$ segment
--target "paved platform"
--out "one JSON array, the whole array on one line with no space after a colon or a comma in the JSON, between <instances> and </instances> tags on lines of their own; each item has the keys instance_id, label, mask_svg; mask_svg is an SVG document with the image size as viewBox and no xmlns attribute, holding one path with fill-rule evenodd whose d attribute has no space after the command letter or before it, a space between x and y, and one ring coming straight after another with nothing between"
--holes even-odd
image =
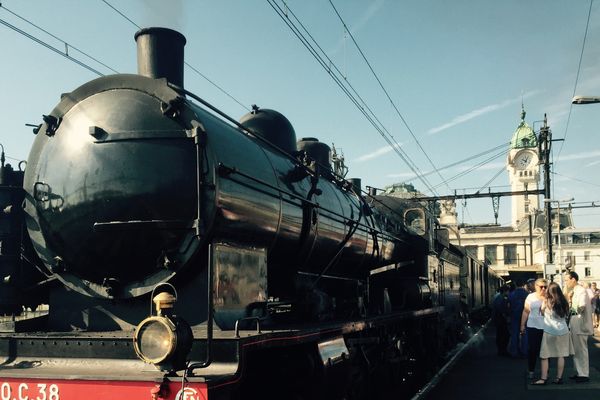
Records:
<instances>
[{"instance_id":1,"label":"paved platform","mask_svg":"<svg viewBox=\"0 0 600 400\"><path fill-rule=\"evenodd\" d=\"M590 354L590 381L585 383L576 383L567 378L575 374L571 356L566 360L565 371L563 375L564 385L557 385L549 383L544 386L534 386L530 384L531 380L527 378L527 360L498 356L495 347L495 329L493 325L489 324L470 341L471 344L439 378L438 382L432 389L420 396L415 396L420 399L429 400L441 399L445 400L484 399L501 399L514 400L535 398L544 400L565 399L585 400L589 399L600 400L600 332L596 331L596 336L589 338L588 343ZM550 379L555 377L556 359L550 359L550 368L549 375ZM539 361L535 377L539 378Z\"/></svg>"}]
</instances>

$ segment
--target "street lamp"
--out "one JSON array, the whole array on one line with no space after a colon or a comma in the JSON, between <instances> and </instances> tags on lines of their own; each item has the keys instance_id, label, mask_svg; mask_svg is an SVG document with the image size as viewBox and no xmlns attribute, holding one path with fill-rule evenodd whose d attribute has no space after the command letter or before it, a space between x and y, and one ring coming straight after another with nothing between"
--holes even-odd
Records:
<instances>
[{"instance_id":1,"label":"street lamp","mask_svg":"<svg viewBox=\"0 0 600 400\"><path fill-rule=\"evenodd\" d=\"M558 251L558 263L556 263L558 267L561 278L561 287L562 285L562 276L563 270L562 266L563 262L562 257L561 234L560 229L561 231L560 210L561 204L570 203L575 200L572 196L571 198L561 200L549 199L544 199L544 203L556 203L557 207L557 211L558 229L557 233L558 237L557 239ZM549 237L548 240L552 242L552 237ZM548 217L551 218L551 216Z\"/></svg>"},{"instance_id":2,"label":"street lamp","mask_svg":"<svg viewBox=\"0 0 600 400\"><path fill-rule=\"evenodd\" d=\"M574 96L572 100L572 104L585 104L600 103L600 97L586 96Z\"/></svg>"}]
</instances>

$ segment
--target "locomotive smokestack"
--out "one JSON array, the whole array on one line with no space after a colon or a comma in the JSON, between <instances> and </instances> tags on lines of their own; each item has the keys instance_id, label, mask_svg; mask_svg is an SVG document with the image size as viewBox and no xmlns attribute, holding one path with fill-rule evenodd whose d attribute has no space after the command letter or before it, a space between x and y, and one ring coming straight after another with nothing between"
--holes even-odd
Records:
<instances>
[{"instance_id":1,"label":"locomotive smokestack","mask_svg":"<svg viewBox=\"0 0 600 400\"><path fill-rule=\"evenodd\" d=\"M137 45L138 74L153 78L166 78L169 82L181 87L183 86L184 47L186 43L185 37L180 33L170 29L153 27L141 29L134 35Z\"/></svg>"}]
</instances>

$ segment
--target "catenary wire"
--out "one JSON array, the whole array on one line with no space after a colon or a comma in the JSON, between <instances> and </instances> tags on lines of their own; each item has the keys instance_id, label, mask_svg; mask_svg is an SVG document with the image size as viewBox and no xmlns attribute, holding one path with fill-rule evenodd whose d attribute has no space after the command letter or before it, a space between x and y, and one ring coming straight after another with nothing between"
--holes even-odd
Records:
<instances>
[{"instance_id":1,"label":"catenary wire","mask_svg":"<svg viewBox=\"0 0 600 400\"><path fill-rule=\"evenodd\" d=\"M493 148L471 156L438 168L439 171L443 171L447 169L451 168L469 161L471 161L488 154L497 151L501 149L506 148L510 145L510 142L506 142L502 144ZM435 173L437 171L430 171L423 173L424 177ZM412 177L400 183L407 183L415 178Z\"/></svg>"},{"instance_id":2,"label":"catenary wire","mask_svg":"<svg viewBox=\"0 0 600 400\"><path fill-rule=\"evenodd\" d=\"M108 69L115 73L119 73L119 72L96 58L76 47L70 44L66 41L48 31L29 20L9 9L0 2L0 8L2 8L14 16L34 27L50 36L55 39L61 42L65 45L67 49L70 48L76 51Z\"/></svg>"},{"instance_id":3,"label":"catenary wire","mask_svg":"<svg viewBox=\"0 0 600 400\"><path fill-rule=\"evenodd\" d=\"M358 93L333 61L328 56L311 34L289 7L286 2L282 0L283 4L287 7L285 11L274 2L268 1L271 6L279 15L297 37L318 62L326 71L334 81L382 136L390 146L413 171L418 177L421 174L417 167L408 156L400 147L393 137ZM297 27L289 18L287 14L288 10L317 48L319 52L315 49ZM424 184L429 188L432 186L425 180ZM356 97L348 92L352 91ZM338 76L334 73L337 71ZM336 71L332 71L332 67Z\"/></svg>"},{"instance_id":4,"label":"catenary wire","mask_svg":"<svg viewBox=\"0 0 600 400\"><path fill-rule=\"evenodd\" d=\"M586 26L581 49L575 81L573 90L572 97L574 97L576 92L582 64L583 57L588 31L593 2L595 0L590 0L590 4L587 19ZM567 137L573 106L571 102L569 109L565 130L561 144L558 152L556 157L556 161L560 160L560 155Z\"/></svg>"},{"instance_id":5,"label":"catenary wire","mask_svg":"<svg viewBox=\"0 0 600 400\"><path fill-rule=\"evenodd\" d=\"M56 48L33 35L26 32L2 19L0 19L0 23L4 25L22 35L51 50L75 63L96 74L100 76L105 76L102 73L80 60L79 60Z\"/></svg>"},{"instance_id":6,"label":"catenary wire","mask_svg":"<svg viewBox=\"0 0 600 400\"><path fill-rule=\"evenodd\" d=\"M477 193L479 193L484 189L487 187L497 178L505 171L505 167L503 166L494 176L479 189L478 188Z\"/></svg>"},{"instance_id":7,"label":"catenary wire","mask_svg":"<svg viewBox=\"0 0 600 400\"><path fill-rule=\"evenodd\" d=\"M282 0L287 10L283 10L280 5L273 0L266 0L283 21L292 31L294 34L346 95L390 146L394 151L400 157L431 192L435 193L430 184L407 154L402 150L400 146L390 134L386 135L386 130L376 123L378 120L373 112L359 96L353 96L350 92L353 88L346 78L340 73L341 76L336 76L336 70L339 74L339 69L327 56L315 40L289 7L286 2ZM291 19L287 13L291 14L298 23L328 60L324 59ZM335 67L332 70L331 66ZM361 100L360 102L357 97Z\"/></svg>"},{"instance_id":8,"label":"catenary wire","mask_svg":"<svg viewBox=\"0 0 600 400\"><path fill-rule=\"evenodd\" d=\"M587 185L595 186L596 187L600 187L600 185L598 184L572 177L568 176L552 171L551 174L554 175L563 177L568 179L571 180L586 184Z\"/></svg>"},{"instance_id":9,"label":"catenary wire","mask_svg":"<svg viewBox=\"0 0 600 400\"><path fill-rule=\"evenodd\" d=\"M506 150L505 150L493 155L490 157L459 173L453 176L454 177L447 178L447 182L450 182L460 178L470 173L475 170L492 161L502 156L506 155ZM442 184L438 185L439 186Z\"/></svg>"},{"instance_id":10,"label":"catenary wire","mask_svg":"<svg viewBox=\"0 0 600 400\"><path fill-rule=\"evenodd\" d=\"M120 15L125 19L135 26L139 29L141 29L141 26L136 23L119 10L107 1L103 0L100 0L104 3L109 7Z\"/></svg>"},{"instance_id":11,"label":"catenary wire","mask_svg":"<svg viewBox=\"0 0 600 400\"><path fill-rule=\"evenodd\" d=\"M184 60L184 64L194 72L205 80L210 84L228 97L247 111L250 111L250 107L246 106L220 86L210 79L196 68ZM99 0L101 1L138 29L142 29L140 25L135 22L125 14L110 3L105 0Z\"/></svg>"},{"instance_id":12,"label":"catenary wire","mask_svg":"<svg viewBox=\"0 0 600 400\"><path fill-rule=\"evenodd\" d=\"M348 28L344 20L331 0L328 1L354 44L382 90L395 111L414 140L421 151L429 162L435 172L446 185L450 191L451 190L450 186L446 183L444 178L439 171L439 170L433 162L429 155L425 150L404 117L391 97L378 76L361 48L358 44L352 33Z\"/></svg>"}]
</instances>

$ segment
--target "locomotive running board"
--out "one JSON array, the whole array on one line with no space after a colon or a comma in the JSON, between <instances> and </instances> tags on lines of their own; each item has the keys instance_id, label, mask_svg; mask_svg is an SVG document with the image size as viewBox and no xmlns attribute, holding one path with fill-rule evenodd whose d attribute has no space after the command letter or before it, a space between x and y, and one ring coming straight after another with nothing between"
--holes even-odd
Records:
<instances>
[{"instance_id":1,"label":"locomotive running board","mask_svg":"<svg viewBox=\"0 0 600 400\"><path fill-rule=\"evenodd\" d=\"M177 229L182 230L195 228L197 221L195 220L191 221L181 220L133 220L129 221L122 221L100 222L94 223L93 228L95 232L106 232L132 230L140 230L153 229L158 230Z\"/></svg>"}]
</instances>

